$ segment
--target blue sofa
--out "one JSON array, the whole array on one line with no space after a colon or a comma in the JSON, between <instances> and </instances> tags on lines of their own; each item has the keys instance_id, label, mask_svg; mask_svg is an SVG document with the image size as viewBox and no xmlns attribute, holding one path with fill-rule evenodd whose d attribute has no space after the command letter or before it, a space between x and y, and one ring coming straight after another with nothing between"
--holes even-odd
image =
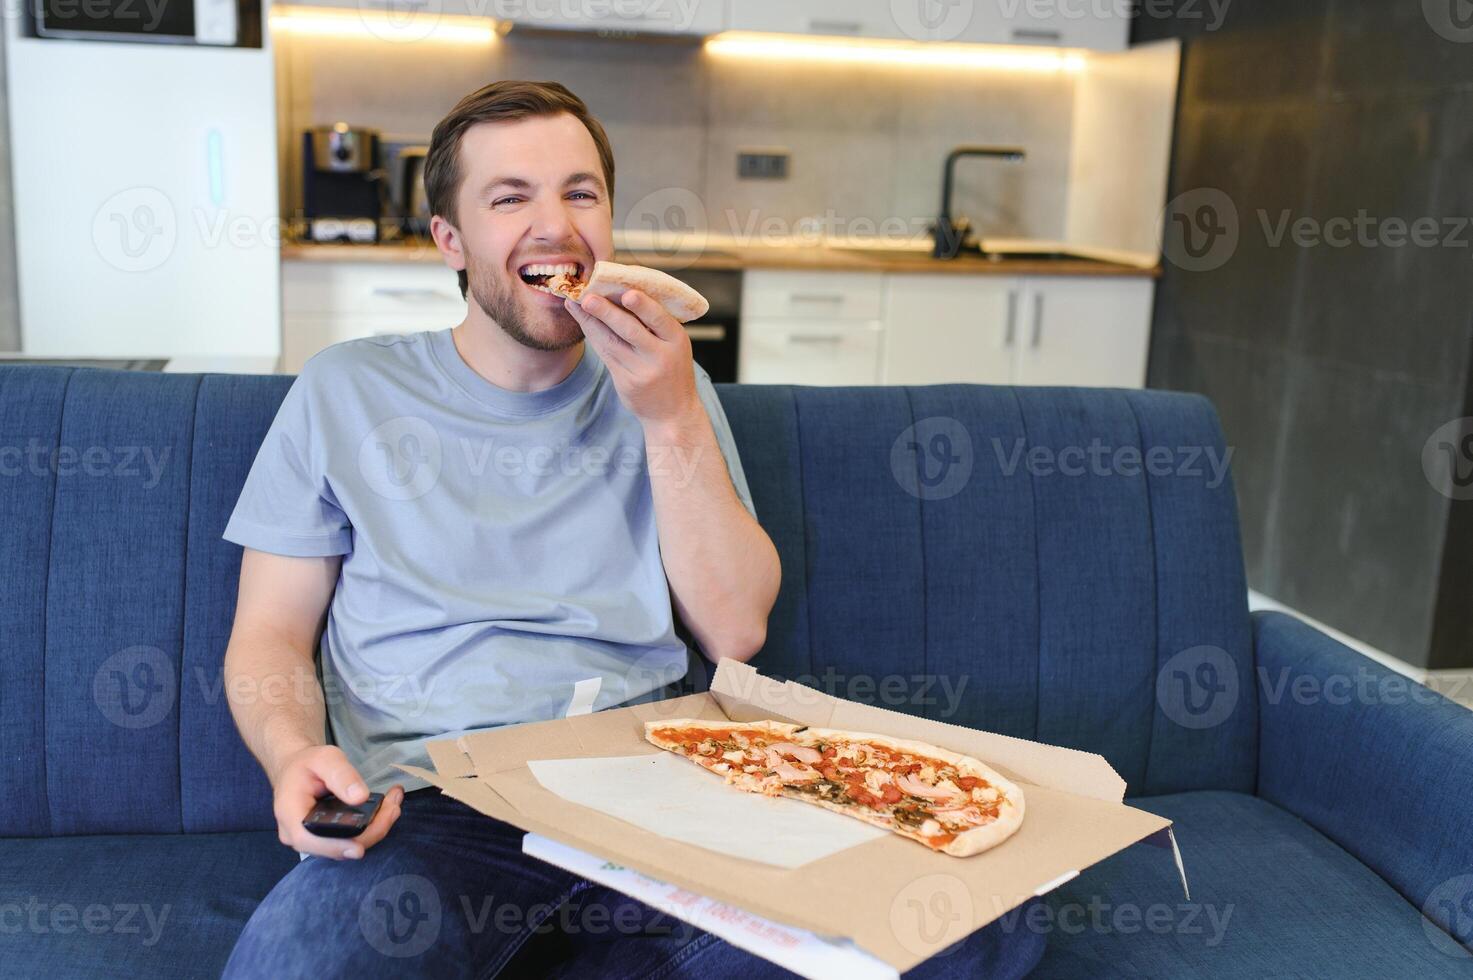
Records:
<instances>
[{"instance_id":1,"label":"blue sofa","mask_svg":"<svg viewBox=\"0 0 1473 980\"><path fill-rule=\"evenodd\" d=\"M1468 976L1473 927L1473 716L1284 615L1249 616L1232 486L1209 466L1223 439L1207 401L1171 393L960 386L857 388L718 386L745 463L756 507L782 555L785 577L759 667L846 696L968 725L1102 752L1128 782L1134 804L1173 818L1193 890L1184 902L1170 858L1139 845L1087 871L1007 927L1048 933L1036 976ZM214 977L253 907L295 860L273 833L267 785L233 729L220 679L241 553L219 535L289 378L168 375L41 367L0 367L0 749L0 975Z\"/></svg>"}]
</instances>

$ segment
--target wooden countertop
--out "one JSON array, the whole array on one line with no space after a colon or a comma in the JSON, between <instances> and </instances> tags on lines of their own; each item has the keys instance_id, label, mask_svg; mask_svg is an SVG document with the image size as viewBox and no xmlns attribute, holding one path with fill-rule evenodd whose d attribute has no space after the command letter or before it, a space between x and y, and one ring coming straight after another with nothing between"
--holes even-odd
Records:
<instances>
[{"instance_id":1,"label":"wooden countertop","mask_svg":"<svg viewBox=\"0 0 1473 980\"><path fill-rule=\"evenodd\" d=\"M909 272L965 275L1104 276L1160 277L1160 267L1071 254L1063 257L1041 257L1010 242L1010 250L989 255L967 254L952 260L934 260L924 250L816 245L799 246L778 244L734 245L719 243L701 249L671 253L629 248L617 250L615 260L678 272L683 269L741 270L746 269L773 269L872 272ZM282 243L281 256L285 261L441 263L441 256L431 241L374 244Z\"/></svg>"}]
</instances>

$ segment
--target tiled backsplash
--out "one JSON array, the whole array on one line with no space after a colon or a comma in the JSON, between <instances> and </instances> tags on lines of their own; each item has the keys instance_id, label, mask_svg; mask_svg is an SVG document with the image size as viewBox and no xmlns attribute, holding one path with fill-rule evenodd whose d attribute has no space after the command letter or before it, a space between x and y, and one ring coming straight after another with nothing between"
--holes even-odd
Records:
<instances>
[{"instance_id":1,"label":"tiled backsplash","mask_svg":"<svg viewBox=\"0 0 1473 980\"><path fill-rule=\"evenodd\" d=\"M482 45L402 44L378 40L290 35L277 32L284 209L294 211L300 200L299 133L308 126L340 120L380 128L388 139L427 139L433 127L461 96L496 78L560 80L584 99L609 131L617 160L616 227L645 227L644 213L664 211L664 202L683 203L713 231L772 235L811 217L821 218L832 234L884 233L900 226L920 231L934 218L939 203L941 164L948 149L962 143L1017 144L1029 154L1025 162L965 161L960 165L954 209L994 237L1065 238L1076 75L993 69L945 70L907 67L736 61L713 56L694 43L601 39L590 36L508 36ZM736 154L748 147L780 147L791 154L788 180L738 180Z\"/></svg>"}]
</instances>

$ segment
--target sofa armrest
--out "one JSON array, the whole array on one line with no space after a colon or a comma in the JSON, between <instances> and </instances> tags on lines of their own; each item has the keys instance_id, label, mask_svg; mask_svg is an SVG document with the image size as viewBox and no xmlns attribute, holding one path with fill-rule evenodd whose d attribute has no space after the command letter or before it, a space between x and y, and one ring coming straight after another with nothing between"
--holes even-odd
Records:
<instances>
[{"instance_id":1,"label":"sofa armrest","mask_svg":"<svg viewBox=\"0 0 1473 980\"><path fill-rule=\"evenodd\" d=\"M1280 613L1255 613L1254 629L1259 705L1259 795L1301 817L1381 875L1430 918L1466 944L1473 944L1473 834L1470 830L1470 807L1473 803L1473 712L1339 643L1296 618Z\"/></svg>"}]
</instances>

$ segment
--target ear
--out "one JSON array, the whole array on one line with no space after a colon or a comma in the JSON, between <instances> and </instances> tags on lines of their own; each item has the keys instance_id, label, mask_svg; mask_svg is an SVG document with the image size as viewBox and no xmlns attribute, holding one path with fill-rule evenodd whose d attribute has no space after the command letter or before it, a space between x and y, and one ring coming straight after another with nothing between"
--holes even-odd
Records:
<instances>
[{"instance_id":1,"label":"ear","mask_svg":"<svg viewBox=\"0 0 1473 980\"><path fill-rule=\"evenodd\" d=\"M449 221L439 215L432 215L429 227L430 234L448 267L455 271L463 271L466 267L466 263L459 232Z\"/></svg>"}]
</instances>

